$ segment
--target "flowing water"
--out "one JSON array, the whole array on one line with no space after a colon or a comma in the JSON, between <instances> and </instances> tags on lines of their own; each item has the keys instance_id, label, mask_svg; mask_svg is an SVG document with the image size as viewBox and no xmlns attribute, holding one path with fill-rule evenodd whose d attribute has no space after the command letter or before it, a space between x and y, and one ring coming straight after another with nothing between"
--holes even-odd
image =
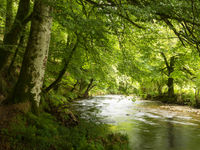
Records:
<instances>
[{"instance_id":1,"label":"flowing water","mask_svg":"<svg viewBox=\"0 0 200 150\"><path fill-rule=\"evenodd\" d=\"M163 104L158 102L145 100L139 100L133 101L134 98L117 95L107 95L105 96L97 96L91 99L87 99L78 101L74 104L75 108L82 112L82 117L93 120L97 118L101 122L113 125L112 130L121 132L125 133L129 136L130 144L132 150L200 150L200 116L189 113L184 113L184 110L181 112L167 110L162 108Z\"/></svg>"}]
</instances>

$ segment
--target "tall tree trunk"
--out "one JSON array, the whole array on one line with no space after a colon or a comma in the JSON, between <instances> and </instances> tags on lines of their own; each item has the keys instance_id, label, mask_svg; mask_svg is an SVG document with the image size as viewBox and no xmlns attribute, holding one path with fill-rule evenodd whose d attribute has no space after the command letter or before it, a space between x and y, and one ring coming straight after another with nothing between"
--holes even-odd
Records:
<instances>
[{"instance_id":1,"label":"tall tree trunk","mask_svg":"<svg viewBox=\"0 0 200 150\"><path fill-rule=\"evenodd\" d=\"M30 12L30 0L20 0L18 10L16 15L15 20L9 32L5 33L3 42L4 46L4 48L1 48L0 51L0 71L7 65L10 60L12 54L16 47L17 47L18 43L19 40L24 27L30 19L29 10Z\"/></svg>"},{"instance_id":2,"label":"tall tree trunk","mask_svg":"<svg viewBox=\"0 0 200 150\"><path fill-rule=\"evenodd\" d=\"M10 74L13 69L14 64L18 53L20 48L23 46L24 42L24 35L22 35L20 39L19 45L18 45L17 49L16 49L11 61L11 62L8 68L8 75L10 75Z\"/></svg>"},{"instance_id":3,"label":"tall tree trunk","mask_svg":"<svg viewBox=\"0 0 200 150\"><path fill-rule=\"evenodd\" d=\"M174 95L174 79L172 78L168 78L168 84L167 82L168 90L168 97L173 97Z\"/></svg>"},{"instance_id":4,"label":"tall tree trunk","mask_svg":"<svg viewBox=\"0 0 200 150\"><path fill-rule=\"evenodd\" d=\"M5 30L5 34L8 33L11 28L13 21L13 0L7 0L6 9L6 17Z\"/></svg>"},{"instance_id":5,"label":"tall tree trunk","mask_svg":"<svg viewBox=\"0 0 200 150\"><path fill-rule=\"evenodd\" d=\"M56 86L62 79L68 67L69 63L70 62L75 51L77 47L78 42L76 42L71 52L70 53L70 54L67 60L65 60L65 64L63 68L60 72L58 76L55 80L55 81L52 82L45 90L45 92L48 92Z\"/></svg>"},{"instance_id":6,"label":"tall tree trunk","mask_svg":"<svg viewBox=\"0 0 200 150\"><path fill-rule=\"evenodd\" d=\"M17 103L25 101L30 101L34 107L35 107L39 106L40 100L41 89L43 84L44 76L48 55L50 39L51 32L52 18L50 14L51 12L51 8L46 2L48 1L39 0L35 0L34 11L34 12L31 25L31 29L28 43L23 60L22 66L19 78L13 93L13 96L11 100L12 102Z\"/></svg>"},{"instance_id":7,"label":"tall tree trunk","mask_svg":"<svg viewBox=\"0 0 200 150\"><path fill-rule=\"evenodd\" d=\"M170 64L168 70L168 84L167 82L168 88L168 95L169 97L173 97L174 95L174 80L171 76L170 78L171 73L175 72L174 71L175 58L173 55L170 59Z\"/></svg>"},{"instance_id":8,"label":"tall tree trunk","mask_svg":"<svg viewBox=\"0 0 200 150\"><path fill-rule=\"evenodd\" d=\"M161 54L162 55L166 65L168 73L167 76L168 74L168 80L167 84L168 88L168 97L173 97L174 95L174 80L171 76L170 78L171 73L173 73L174 72L175 58L173 55L170 59L170 62L168 63L167 59L164 53L162 51Z\"/></svg>"}]
</instances>

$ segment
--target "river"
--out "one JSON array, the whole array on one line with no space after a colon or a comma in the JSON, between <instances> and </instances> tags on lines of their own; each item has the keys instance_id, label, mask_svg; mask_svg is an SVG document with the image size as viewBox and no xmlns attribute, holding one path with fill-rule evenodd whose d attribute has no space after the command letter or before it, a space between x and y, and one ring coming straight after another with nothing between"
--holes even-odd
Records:
<instances>
[{"instance_id":1,"label":"river","mask_svg":"<svg viewBox=\"0 0 200 150\"><path fill-rule=\"evenodd\" d=\"M128 135L130 141L130 145L132 150L200 150L200 115L196 115L191 113L185 113L184 110L181 112L175 111L171 111L167 109L163 109L163 104L159 102L146 100L139 100L135 98L117 95L107 95L103 96L97 96L93 98L77 101L73 104L75 108L79 110L84 118L90 119L94 121L110 124L112 125L111 129L114 131L122 132Z\"/></svg>"}]
</instances>

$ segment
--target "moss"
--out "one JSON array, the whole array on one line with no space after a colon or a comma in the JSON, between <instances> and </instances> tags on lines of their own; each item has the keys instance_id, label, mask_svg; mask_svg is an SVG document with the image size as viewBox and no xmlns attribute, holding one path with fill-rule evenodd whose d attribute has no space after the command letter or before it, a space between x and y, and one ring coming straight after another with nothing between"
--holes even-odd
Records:
<instances>
[{"instance_id":1,"label":"moss","mask_svg":"<svg viewBox=\"0 0 200 150\"><path fill-rule=\"evenodd\" d=\"M51 115L47 113L42 113L38 116L31 113L24 116L20 116L18 119L18 124L13 124L10 130L6 129L1 129L1 135L4 135L0 142L0 149L5 147L9 150L11 149L20 150L47 150L51 149L56 150L110 150L128 150L128 140L126 136L119 134L114 134L109 131L109 126L102 124L97 125L93 122L89 122L85 120L81 120L78 126L71 127L67 127L63 126L58 122L57 122L56 118Z\"/></svg>"}]
</instances>

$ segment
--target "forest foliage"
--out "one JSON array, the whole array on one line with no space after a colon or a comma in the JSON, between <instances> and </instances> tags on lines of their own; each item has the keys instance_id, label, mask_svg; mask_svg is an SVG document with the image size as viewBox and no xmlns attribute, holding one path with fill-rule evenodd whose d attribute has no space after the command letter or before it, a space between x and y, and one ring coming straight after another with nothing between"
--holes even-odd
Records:
<instances>
[{"instance_id":1,"label":"forest foliage","mask_svg":"<svg viewBox=\"0 0 200 150\"><path fill-rule=\"evenodd\" d=\"M157 99L166 102L190 105L200 107L200 73L199 69L200 53L200 27L200 2L196 0L128 0L46 0L1 0L0 8L0 99L3 104L11 104L25 102L30 103L30 109L34 112L38 112L39 109L50 111L51 107L58 107L68 104L75 99L80 98L87 98L91 96L103 94L135 94L144 98L151 99Z\"/></svg>"},{"instance_id":2,"label":"forest foliage","mask_svg":"<svg viewBox=\"0 0 200 150\"><path fill-rule=\"evenodd\" d=\"M72 0L52 1L45 2L51 9L51 16L53 19L51 31L51 38L49 45L48 60L43 80L42 93L38 94L52 93L52 95L61 96L57 99L73 99L93 95L111 93L115 94L120 93L145 95L151 97L164 96L165 98L170 97L175 97L174 101L182 103L187 99L194 105L198 105L199 81L198 63L199 59L199 2L194 0L186 1L161 1L157 0L153 1L143 0L130 1L98 0L70 1ZM7 97L14 90L9 90L17 87L9 82L14 82L18 85L23 86L30 83L25 83L23 74L26 69L19 70L23 66L22 59L26 60L27 55L23 56L30 42L27 45L30 30L31 20L34 15L33 3L28 0L15 1L9 0L3 0L1 10L1 36L2 40L1 65L2 75L6 80L2 78L1 91L3 97ZM25 99L22 95L14 93L11 99ZM19 75L23 76L22 80L18 79ZM5 84L11 86L8 90ZM23 84L18 82L24 82Z\"/></svg>"}]
</instances>

